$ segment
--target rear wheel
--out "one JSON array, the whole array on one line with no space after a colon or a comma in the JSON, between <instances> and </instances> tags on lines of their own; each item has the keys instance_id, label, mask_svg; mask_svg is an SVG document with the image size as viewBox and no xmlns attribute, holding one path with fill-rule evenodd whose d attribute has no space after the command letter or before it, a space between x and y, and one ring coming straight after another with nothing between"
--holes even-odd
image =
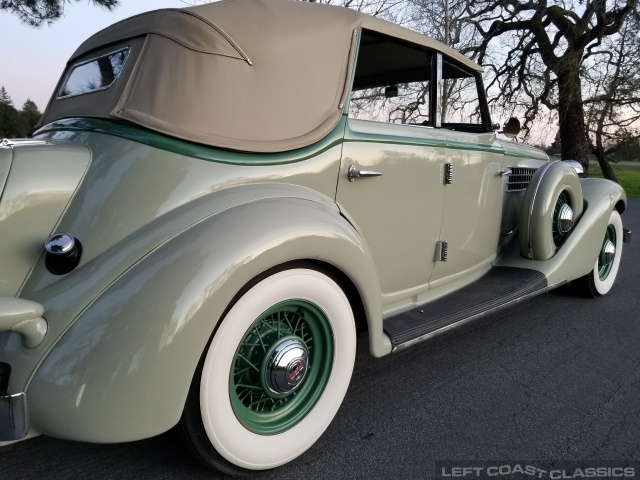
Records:
<instances>
[{"instance_id":1,"label":"rear wheel","mask_svg":"<svg viewBox=\"0 0 640 480\"><path fill-rule=\"evenodd\" d=\"M253 286L232 306L214 336L204 358L199 383L195 379L180 427L191 449L206 463L229 473L245 473L249 470L269 469L291 461L309 448L327 428L337 411L347 390L354 363L356 343L355 323L349 301L337 283L325 274L309 269L294 269L276 273Z\"/></svg>"},{"instance_id":2,"label":"rear wheel","mask_svg":"<svg viewBox=\"0 0 640 480\"><path fill-rule=\"evenodd\" d=\"M594 267L590 273L574 282L579 292L584 295L594 298L608 293L612 287L618 272L622 250L623 236L623 229L620 214L614 209L611 214L600 251Z\"/></svg>"}]
</instances>

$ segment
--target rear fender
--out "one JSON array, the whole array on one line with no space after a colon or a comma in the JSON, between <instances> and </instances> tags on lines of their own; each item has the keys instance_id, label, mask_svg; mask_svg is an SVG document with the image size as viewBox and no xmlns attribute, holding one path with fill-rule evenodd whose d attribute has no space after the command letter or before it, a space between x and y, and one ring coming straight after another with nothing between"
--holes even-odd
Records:
<instances>
[{"instance_id":1,"label":"rear fender","mask_svg":"<svg viewBox=\"0 0 640 480\"><path fill-rule=\"evenodd\" d=\"M39 257L45 239L51 234L85 175L91 159L90 149L77 144L36 140L22 139L7 141L0 149L0 246L0 296L15 296Z\"/></svg>"},{"instance_id":2,"label":"rear fender","mask_svg":"<svg viewBox=\"0 0 640 480\"><path fill-rule=\"evenodd\" d=\"M379 281L366 247L349 224L332 208L307 200L292 198L272 198L236 206L203 220L171 239L137 263L92 303L51 350L33 377L27 389L28 398L43 399L29 406L33 426L45 434L79 441L120 442L145 438L166 431L178 422L198 362L217 323L234 297L249 281L274 266L298 259L312 259L336 266L353 282L361 296L373 336L382 336Z\"/></svg>"},{"instance_id":3,"label":"rear fender","mask_svg":"<svg viewBox=\"0 0 640 480\"><path fill-rule=\"evenodd\" d=\"M84 263L67 275L55 276L47 272L43 254L36 264L20 296L44 306L44 317L48 324L46 336L38 346L32 349L23 348L21 338L16 334L0 338L0 361L11 363L12 369L8 391L14 393L23 392L37 366L78 317L112 285L149 254L161 248L173 238L200 222L241 205L275 199L301 198L328 210L333 209L338 214L337 208L331 199L311 189L287 184L265 183L229 187L195 199L166 213L115 244L99 255Z\"/></svg>"}]
</instances>

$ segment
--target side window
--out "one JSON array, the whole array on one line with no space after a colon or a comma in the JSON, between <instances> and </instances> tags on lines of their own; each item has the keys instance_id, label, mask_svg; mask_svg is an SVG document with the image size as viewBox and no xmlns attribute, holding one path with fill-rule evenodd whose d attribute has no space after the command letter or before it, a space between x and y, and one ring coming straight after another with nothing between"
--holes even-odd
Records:
<instances>
[{"instance_id":1,"label":"side window","mask_svg":"<svg viewBox=\"0 0 640 480\"><path fill-rule=\"evenodd\" d=\"M443 77L440 90L441 108L441 124L443 128L452 128L458 130L466 130L475 131L482 128L482 118L476 77L453 64L445 60L443 64Z\"/></svg>"},{"instance_id":2,"label":"side window","mask_svg":"<svg viewBox=\"0 0 640 480\"><path fill-rule=\"evenodd\" d=\"M454 59L423 47L363 29L361 36L348 115L353 119L402 124L422 125L476 133L486 131L490 122L485 104L483 109L484 94L480 95L482 86L478 73L470 70Z\"/></svg>"},{"instance_id":3,"label":"side window","mask_svg":"<svg viewBox=\"0 0 640 480\"><path fill-rule=\"evenodd\" d=\"M430 101L430 84L432 53L423 49L366 30L362 33L349 109L349 117L354 119L403 124L429 124Z\"/></svg>"},{"instance_id":4,"label":"side window","mask_svg":"<svg viewBox=\"0 0 640 480\"><path fill-rule=\"evenodd\" d=\"M428 125L429 111L429 81L413 82L354 91L349 108L349 117L357 119L384 122L406 124L419 124Z\"/></svg>"},{"instance_id":5,"label":"side window","mask_svg":"<svg viewBox=\"0 0 640 480\"><path fill-rule=\"evenodd\" d=\"M96 91L105 90L113 85L121 73L129 54L130 48L126 47L121 49L81 63L74 65L67 76L64 83L57 96L58 99L66 98Z\"/></svg>"}]
</instances>

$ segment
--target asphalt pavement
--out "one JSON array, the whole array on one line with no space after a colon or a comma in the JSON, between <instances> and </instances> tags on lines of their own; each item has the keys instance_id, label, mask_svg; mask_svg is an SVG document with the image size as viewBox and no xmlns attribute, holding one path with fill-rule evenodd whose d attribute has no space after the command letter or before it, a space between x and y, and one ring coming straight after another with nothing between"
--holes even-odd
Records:
<instances>
[{"instance_id":1,"label":"asphalt pavement","mask_svg":"<svg viewBox=\"0 0 640 480\"><path fill-rule=\"evenodd\" d=\"M574 460L628 465L640 459L640 268L640 199L631 199L622 222L636 234L633 243L624 246L621 268L614 288L607 296L594 300L576 297L567 286L526 302L436 342L423 344L399 354L375 360L366 352L366 337L361 337L354 375L345 401L329 429L307 453L290 464L259 476L263 479L325 479L434 478L437 461L499 461L503 463ZM0 449L0 480L37 479L208 479L224 477L195 463L171 432L150 440L117 445L93 445L38 437Z\"/></svg>"}]
</instances>

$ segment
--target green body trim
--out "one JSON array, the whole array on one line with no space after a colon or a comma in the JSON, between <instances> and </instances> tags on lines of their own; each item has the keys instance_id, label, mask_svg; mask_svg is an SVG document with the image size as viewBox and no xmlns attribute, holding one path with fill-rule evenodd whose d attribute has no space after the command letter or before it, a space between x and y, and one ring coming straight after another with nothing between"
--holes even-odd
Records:
<instances>
[{"instance_id":1,"label":"green body trim","mask_svg":"<svg viewBox=\"0 0 640 480\"><path fill-rule=\"evenodd\" d=\"M425 146L441 148L465 150L470 151L485 151L500 154L504 153L503 149L495 146L478 144L472 144L447 140L443 140L425 137L404 137L395 135L391 135L357 132L347 128L345 135L345 142L378 143L383 143L391 145ZM432 130L437 132L440 130Z\"/></svg>"},{"instance_id":2,"label":"green body trim","mask_svg":"<svg viewBox=\"0 0 640 480\"><path fill-rule=\"evenodd\" d=\"M298 162L315 157L341 143L347 118L343 116L331 133L315 144L304 148L284 152L261 154L231 151L213 148L182 140L139 127L135 125L115 121L92 118L73 118L58 120L42 127L33 135L36 137L43 134L59 131L78 131L102 133L122 138L163 150L190 157L213 162L240 165L278 165Z\"/></svg>"},{"instance_id":3,"label":"green body trim","mask_svg":"<svg viewBox=\"0 0 640 480\"><path fill-rule=\"evenodd\" d=\"M420 132L415 130L422 135L413 137L405 136L401 136L394 134L381 134L375 133L355 131L346 126L344 142L349 142L372 143L383 143L391 145L423 146L456 150L488 152L503 155L505 159L511 157L529 159L535 158L547 162L549 157L534 154L530 149L517 146L509 145L509 148L503 148L504 142L488 144L463 142L458 142L446 139L430 138L428 136L429 132L436 134L447 131L447 129L433 129L429 127L413 126L407 125L408 128L416 128L425 129ZM486 132L472 132L478 135L484 135L489 134Z\"/></svg>"},{"instance_id":4,"label":"green body trim","mask_svg":"<svg viewBox=\"0 0 640 480\"><path fill-rule=\"evenodd\" d=\"M293 163L312 158L344 141L348 142L383 143L395 145L406 145L429 146L459 150L484 151L505 155L505 157L524 158L532 157L526 152L507 152L501 148L491 145L473 144L437 139L380 135L353 131L345 128L348 116L344 115L331 133L314 145L300 149L284 152L260 154L222 150L186 141L148 130L131 124L95 118L73 118L58 120L42 127L33 136L59 131L77 131L101 133L115 136L163 150L198 159L220 163L240 165L273 165Z\"/></svg>"}]
</instances>

